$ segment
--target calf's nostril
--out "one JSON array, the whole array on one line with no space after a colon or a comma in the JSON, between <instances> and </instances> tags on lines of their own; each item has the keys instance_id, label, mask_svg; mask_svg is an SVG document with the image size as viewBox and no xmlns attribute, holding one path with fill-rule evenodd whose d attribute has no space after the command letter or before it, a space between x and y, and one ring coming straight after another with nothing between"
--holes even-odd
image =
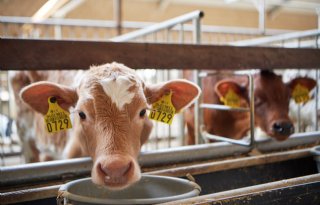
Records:
<instances>
[{"instance_id":1,"label":"calf's nostril","mask_svg":"<svg viewBox=\"0 0 320 205\"><path fill-rule=\"evenodd\" d=\"M283 135L289 135L293 133L294 131L294 127L292 123L290 122L284 122L280 123L274 123L273 126L273 130L277 133Z\"/></svg>"}]
</instances>

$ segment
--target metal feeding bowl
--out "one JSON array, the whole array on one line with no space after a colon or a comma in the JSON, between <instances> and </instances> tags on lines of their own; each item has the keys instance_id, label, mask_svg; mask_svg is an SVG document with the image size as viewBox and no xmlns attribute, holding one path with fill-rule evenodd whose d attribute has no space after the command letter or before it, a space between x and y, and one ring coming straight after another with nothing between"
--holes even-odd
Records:
<instances>
[{"instance_id":1,"label":"metal feeding bowl","mask_svg":"<svg viewBox=\"0 0 320 205\"><path fill-rule=\"evenodd\" d=\"M201 190L201 188L195 183L191 181L183 179L171 177L148 175L142 175L141 180L128 188L123 190L113 191L104 187L93 184L90 178L81 179L69 182L60 187L57 202L59 204L109 204L150 204L161 203L198 196Z\"/></svg>"}]
</instances>

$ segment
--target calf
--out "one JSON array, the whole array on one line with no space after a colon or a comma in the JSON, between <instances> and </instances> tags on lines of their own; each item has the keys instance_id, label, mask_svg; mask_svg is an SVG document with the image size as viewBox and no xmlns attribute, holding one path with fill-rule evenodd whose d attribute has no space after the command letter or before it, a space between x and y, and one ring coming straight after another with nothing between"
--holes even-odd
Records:
<instances>
[{"instance_id":1,"label":"calf","mask_svg":"<svg viewBox=\"0 0 320 205\"><path fill-rule=\"evenodd\" d=\"M316 84L315 81L309 78L297 78L292 80L286 84L283 84L282 77L268 70L262 70L261 72L254 75L254 91L255 125L259 127L268 135L280 141L287 139L294 131L294 127L288 115L289 109L289 102L292 90L297 84L301 84L309 88L309 90L313 89ZM204 109L204 123L206 131L212 134L226 137L234 139L241 139L246 136L250 128L250 117L248 112L214 110ZM249 83L247 77L236 77L223 79L221 76L211 76L203 79L203 102L215 104L223 104L221 100L230 88L239 96L239 105L242 107L249 107L249 98L248 89ZM185 113L185 117L189 136L187 144L194 144L194 132L193 111L191 107Z\"/></svg>"},{"instance_id":2,"label":"calf","mask_svg":"<svg viewBox=\"0 0 320 205\"><path fill-rule=\"evenodd\" d=\"M70 84L73 78L77 79L81 75L83 71L72 71L74 72L66 71L10 71L9 73L12 90L15 97L16 109L16 121L18 134L21 142L23 155L26 163L52 160L61 158L61 154L57 154L63 152L67 140L66 133L62 132L50 134L46 132L43 126L43 118L41 114L35 112L20 99L19 94L23 87L35 82L43 80L66 84Z\"/></svg>"},{"instance_id":3,"label":"calf","mask_svg":"<svg viewBox=\"0 0 320 205\"><path fill-rule=\"evenodd\" d=\"M149 105L157 101L165 94L172 91L172 103L177 112L189 104L199 96L200 92L199 88L192 83L184 80L174 80L154 85L146 85L136 74L133 70L121 64L115 63L98 66L93 66L82 75L82 79L74 79L77 85L73 86L66 84L43 81L31 84L23 89L20 94L22 99L36 111L45 115L48 110L48 98L55 97L57 103L65 110L69 110L70 107L75 107L74 112L78 114L74 117L73 129L65 151L65 157L70 158L90 155L94 163L91 174L93 182L99 185L104 185L114 189L118 189L125 188L140 179L140 169L137 163L137 158L143 143L145 143L151 131L152 124L146 115L146 111L149 107Z\"/></svg>"}]
</instances>

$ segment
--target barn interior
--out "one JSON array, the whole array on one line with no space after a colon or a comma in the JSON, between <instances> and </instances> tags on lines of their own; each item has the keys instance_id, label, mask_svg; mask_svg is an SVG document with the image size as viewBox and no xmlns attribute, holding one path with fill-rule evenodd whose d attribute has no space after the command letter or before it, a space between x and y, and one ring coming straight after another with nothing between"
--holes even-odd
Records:
<instances>
[{"instance_id":1,"label":"barn interior","mask_svg":"<svg viewBox=\"0 0 320 205\"><path fill-rule=\"evenodd\" d=\"M147 142L142 146L138 161L143 174L185 178L195 182L201 187L200 195L186 199L166 201L171 204L320 204L319 194L320 190L320 133L319 129L320 109L319 103L320 29L320 2L315 0L131 0L0 0L0 138L0 202L6 204L78 204L59 196L58 189L68 182L90 176L93 163L90 157L66 159L61 156L68 139L44 133L43 120L22 101L20 91L24 87L41 80L68 78L64 76L52 76L59 72L87 71L90 66L118 62L134 69L138 76L148 85L176 79L189 79L201 88L202 93L189 109L176 113L171 125L152 120L153 129ZM261 99L255 94L258 87L255 76L262 72L273 72L280 77L282 84L286 85L298 78L311 78L315 83L308 90L303 99L291 97L289 101L276 101L275 106L288 115L294 129L285 140L276 139L259 126L259 122L266 120L272 111L267 109L261 111ZM218 104L206 101L208 93L218 89L213 85L208 87L205 80L217 77L226 79L243 78L247 82L246 107L236 106L220 99ZM212 123L223 129L235 129L237 135L225 136L209 131L208 109L225 113L242 113L244 117L235 120L245 124L234 128L229 125L230 121L222 123L215 118ZM261 89L277 95L282 92L271 80ZM192 143L187 123L191 109L193 114ZM243 127L249 127L241 137L237 137ZM72 119L76 116L72 107L69 111ZM258 115L260 111L265 118L261 120ZM274 129L285 129L277 125L273 125ZM56 145L63 143L62 149ZM284 103L289 109L282 108ZM72 75L71 80L77 79ZM147 110L148 117L151 111Z\"/></svg>"}]
</instances>

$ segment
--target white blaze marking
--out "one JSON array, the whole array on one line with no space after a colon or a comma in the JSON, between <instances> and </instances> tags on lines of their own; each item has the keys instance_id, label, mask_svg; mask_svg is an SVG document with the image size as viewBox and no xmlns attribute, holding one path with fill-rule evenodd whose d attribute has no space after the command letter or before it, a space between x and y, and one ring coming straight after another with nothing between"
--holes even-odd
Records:
<instances>
[{"instance_id":1,"label":"white blaze marking","mask_svg":"<svg viewBox=\"0 0 320 205\"><path fill-rule=\"evenodd\" d=\"M117 108L122 111L123 106L132 102L135 93L128 91L128 90L134 83L130 81L127 77L123 76L119 76L115 78L110 78L101 80L100 82L106 94L111 98L112 102L116 104Z\"/></svg>"}]
</instances>

